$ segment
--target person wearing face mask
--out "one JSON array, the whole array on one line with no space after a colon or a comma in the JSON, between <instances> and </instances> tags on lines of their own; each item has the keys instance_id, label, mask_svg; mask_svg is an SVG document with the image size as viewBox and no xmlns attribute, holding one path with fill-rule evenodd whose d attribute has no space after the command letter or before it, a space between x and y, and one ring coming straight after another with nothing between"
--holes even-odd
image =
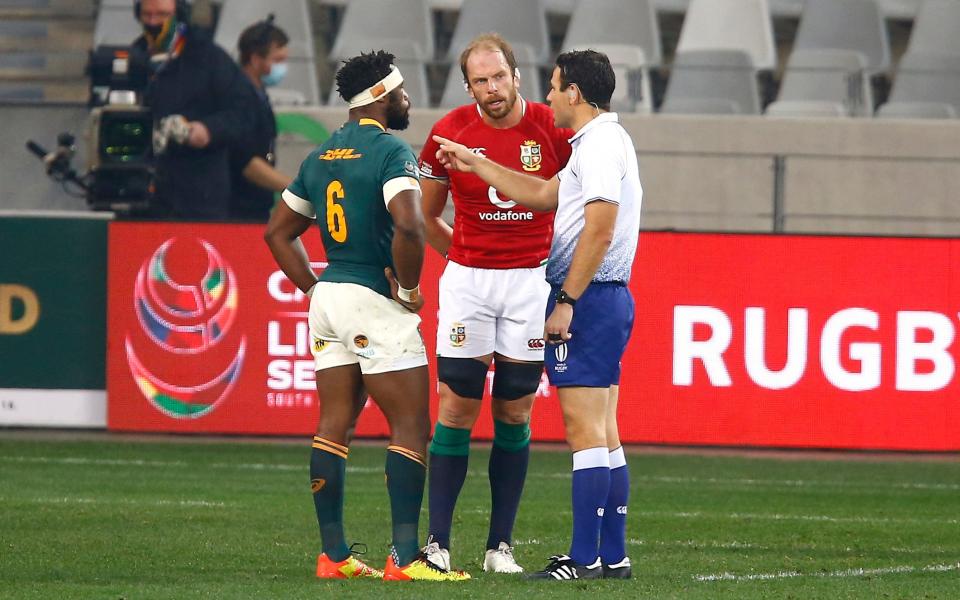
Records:
<instances>
[{"instance_id":1,"label":"person wearing face mask","mask_svg":"<svg viewBox=\"0 0 960 600\"><path fill-rule=\"evenodd\" d=\"M257 109L253 115L254 124L244 141L230 148L230 162L232 178L231 218L246 221L266 222L274 203L274 192L281 192L292 182L292 178L275 169L276 122L266 90L281 83L287 71L288 47L289 38L283 30L274 24L274 18L272 14L265 19L245 29L239 37L238 50L241 68L251 84L258 99Z\"/></svg>"},{"instance_id":2,"label":"person wearing face mask","mask_svg":"<svg viewBox=\"0 0 960 600\"><path fill-rule=\"evenodd\" d=\"M231 194L228 149L245 138L252 126L251 115L256 104L256 97L243 73L226 52L189 26L189 6L182 0L137 0L134 4L135 15L143 28L143 35L133 42L134 49L150 54L153 72L143 99L153 114L155 125L154 148L157 155L157 183L153 216L192 220L215 220L228 218Z\"/></svg>"}]
</instances>

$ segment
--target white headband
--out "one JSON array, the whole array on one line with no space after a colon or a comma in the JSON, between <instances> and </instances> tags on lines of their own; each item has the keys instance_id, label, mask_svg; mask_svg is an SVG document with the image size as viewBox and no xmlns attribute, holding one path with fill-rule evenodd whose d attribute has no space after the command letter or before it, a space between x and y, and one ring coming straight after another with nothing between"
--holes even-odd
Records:
<instances>
[{"instance_id":1,"label":"white headband","mask_svg":"<svg viewBox=\"0 0 960 600\"><path fill-rule=\"evenodd\" d=\"M391 71L388 75L369 88L357 94L349 100L349 109L361 107L372 103L385 96L403 83L403 77L399 70L395 65L390 66Z\"/></svg>"}]
</instances>

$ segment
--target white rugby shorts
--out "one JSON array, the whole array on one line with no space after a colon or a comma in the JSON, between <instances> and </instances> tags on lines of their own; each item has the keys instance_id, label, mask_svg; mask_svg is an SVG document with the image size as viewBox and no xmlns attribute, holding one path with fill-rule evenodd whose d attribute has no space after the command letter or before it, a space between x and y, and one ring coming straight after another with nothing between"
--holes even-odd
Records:
<instances>
[{"instance_id":1,"label":"white rugby shorts","mask_svg":"<svg viewBox=\"0 0 960 600\"><path fill-rule=\"evenodd\" d=\"M447 265L440 280L437 340L437 355L451 358L475 358L495 352L512 359L523 361L543 361L544 347L542 340L547 299L551 288L545 280L545 267L504 269L486 269L467 267L451 261Z\"/></svg>"},{"instance_id":2,"label":"white rugby shorts","mask_svg":"<svg viewBox=\"0 0 960 600\"><path fill-rule=\"evenodd\" d=\"M359 364L362 374L374 374L408 369L427 365L426 350L419 330L420 318L397 303L364 286L350 283L317 282L310 301L309 320L311 347L316 371L351 364Z\"/></svg>"}]
</instances>

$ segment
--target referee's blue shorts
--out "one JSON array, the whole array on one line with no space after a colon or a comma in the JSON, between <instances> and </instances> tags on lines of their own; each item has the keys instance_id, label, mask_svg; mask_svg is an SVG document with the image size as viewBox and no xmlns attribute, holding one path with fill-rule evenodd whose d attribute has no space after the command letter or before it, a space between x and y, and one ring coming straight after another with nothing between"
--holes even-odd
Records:
<instances>
[{"instance_id":1,"label":"referee's blue shorts","mask_svg":"<svg viewBox=\"0 0 960 600\"><path fill-rule=\"evenodd\" d=\"M550 383L558 387L607 387L620 383L620 362L630 336L634 319L634 302L628 287L620 282L592 282L577 301L569 331L572 335L571 339L560 345L547 345L545 353L545 366ZM553 312L559 287L552 284L552 290L546 309L547 318Z\"/></svg>"}]
</instances>

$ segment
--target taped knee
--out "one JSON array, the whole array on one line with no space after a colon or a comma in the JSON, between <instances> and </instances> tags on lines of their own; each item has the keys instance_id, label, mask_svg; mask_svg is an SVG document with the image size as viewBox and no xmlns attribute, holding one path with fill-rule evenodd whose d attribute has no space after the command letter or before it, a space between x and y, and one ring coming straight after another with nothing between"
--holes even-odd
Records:
<instances>
[{"instance_id":1,"label":"taped knee","mask_svg":"<svg viewBox=\"0 0 960 600\"><path fill-rule=\"evenodd\" d=\"M540 384L543 367L543 362L530 363L500 362L496 365L492 392L494 398L505 400L516 400L536 392Z\"/></svg>"},{"instance_id":2,"label":"taped knee","mask_svg":"<svg viewBox=\"0 0 960 600\"><path fill-rule=\"evenodd\" d=\"M510 424L494 419L494 437L493 444L498 447L509 452L515 452L520 450L529 445L531 434L529 423L517 424Z\"/></svg>"},{"instance_id":3,"label":"taped knee","mask_svg":"<svg viewBox=\"0 0 960 600\"><path fill-rule=\"evenodd\" d=\"M481 361L471 358L460 358L438 357L437 363L438 367L438 380L447 385L453 392L459 396L478 400L482 399L486 381L488 366Z\"/></svg>"}]
</instances>

